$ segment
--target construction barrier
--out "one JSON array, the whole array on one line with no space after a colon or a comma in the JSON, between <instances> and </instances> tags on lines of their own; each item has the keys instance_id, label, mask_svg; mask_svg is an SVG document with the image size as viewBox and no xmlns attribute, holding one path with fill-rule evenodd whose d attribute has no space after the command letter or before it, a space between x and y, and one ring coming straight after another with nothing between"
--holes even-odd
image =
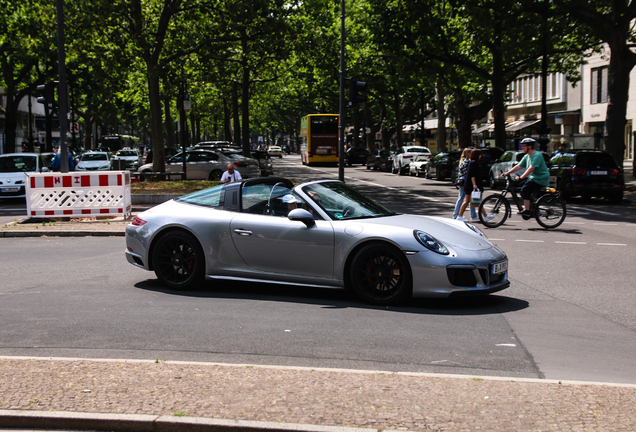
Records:
<instances>
[{"instance_id":1,"label":"construction barrier","mask_svg":"<svg viewBox=\"0 0 636 432\"><path fill-rule=\"evenodd\" d=\"M52 172L27 174L26 190L27 214L30 217L52 216L57 217L65 216L110 215L128 216L132 211L130 177L129 171L100 171L98 172L72 172L66 173Z\"/></svg>"}]
</instances>

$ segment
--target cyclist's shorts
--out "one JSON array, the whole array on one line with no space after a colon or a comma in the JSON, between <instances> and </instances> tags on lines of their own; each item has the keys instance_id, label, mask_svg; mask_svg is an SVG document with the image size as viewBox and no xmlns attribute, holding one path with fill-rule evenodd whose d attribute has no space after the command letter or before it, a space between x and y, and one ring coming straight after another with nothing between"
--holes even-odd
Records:
<instances>
[{"instance_id":1,"label":"cyclist's shorts","mask_svg":"<svg viewBox=\"0 0 636 432\"><path fill-rule=\"evenodd\" d=\"M521 191L522 198L526 200L530 200L532 198L532 194L537 191L544 187L544 186L541 185L537 183L532 180L527 180L525 184L522 186Z\"/></svg>"}]
</instances>

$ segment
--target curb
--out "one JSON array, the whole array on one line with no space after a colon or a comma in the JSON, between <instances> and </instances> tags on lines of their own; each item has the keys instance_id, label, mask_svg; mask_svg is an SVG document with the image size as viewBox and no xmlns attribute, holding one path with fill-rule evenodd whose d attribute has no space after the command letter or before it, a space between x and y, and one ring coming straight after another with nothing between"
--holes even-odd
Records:
<instances>
[{"instance_id":1,"label":"curb","mask_svg":"<svg viewBox=\"0 0 636 432\"><path fill-rule=\"evenodd\" d=\"M278 432L389 432L389 430L304 424L218 419L195 417L184 417L131 414L115 414L37 411L0 410L0 427L5 428L38 429L69 429L103 431L132 432Z\"/></svg>"},{"instance_id":2,"label":"curb","mask_svg":"<svg viewBox=\"0 0 636 432\"><path fill-rule=\"evenodd\" d=\"M16 238L39 237L114 237L125 237L125 231L82 231L78 230L60 231L43 231L39 230L37 231L0 231L0 238Z\"/></svg>"}]
</instances>

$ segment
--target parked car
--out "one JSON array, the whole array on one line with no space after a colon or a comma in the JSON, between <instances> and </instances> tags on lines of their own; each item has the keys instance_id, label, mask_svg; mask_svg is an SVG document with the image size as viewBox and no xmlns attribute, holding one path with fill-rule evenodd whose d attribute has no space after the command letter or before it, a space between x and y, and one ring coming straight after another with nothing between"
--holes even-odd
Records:
<instances>
[{"instance_id":1,"label":"parked car","mask_svg":"<svg viewBox=\"0 0 636 432\"><path fill-rule=\"evenodd\" d=\"M140 165L141 157L137 149L122 149L117 151L115 157L111 160L114 166L116 160L123 162L123 168L135 171L137 171Z\"/></svg>"},{"instance_id":2,"label":"parked car","mask_svg":"<svg viewBox=\"0 0 636 432\"><path fill-rule=\"evenodd\" d=\"M111 169L111 160L112 158L111 153L107 152L97 151L88 151L83 153L81 157L79 162L75 168L76 171L107 171Z\"/></svg>"},{"instance_id":3,"label":"parked car","mask_svg":"<svg viewBox=\"0 0 636 432\"><path fill-rule=\"evenodd\" d=\"M425 174L426 166L430 160L428 155L417 155L409 164L409 174L412 176L420 176Z\"/></svg>"},{"instance_id":4,"label":"parked car","mask_svg":"<svg viewBox=\"0 0 636 432\"><path fill-rule=\"evenodd\" d=\"M142 158L142 165L148 164L152 164L153 162L153 150L152 148L145 150L145 153ZM164 152L165 158L166 160L180 152L180 150L175 148L170 147L166 147L164 148Z\"/></svg>"},{"instance_id":5,"label":"parked car","mask_svg":"<svg viewBox=\"0 0 636 432\"><path fill-rule=\"evenodd\" d=\"M191 150L186 152L187 174L188 179L210 180L219 181L228 164L233 163L244 179L248 178L259 177L260 173L258 168L258 164L254 163L249 164L242 160L239 160L226 156L219 152L210 150ZM179 153L166 160L165 172L182 172L183 168L183 153ZM141 166L139 172L146 173L153 172L153 165L152 163Z\"/></svg>"},{"instance_id":6,"label":"parked car","mask_svg":"<svg viewBox=\"0 0 636 432\"><path fill-rule=\"evenodd\" d=\"M366 165L368 157L370 153L365 147L351 147L346 150L345 155L345 160L347 165L350 166L354 164L359 164Z\"/></svg>"},{"instance_id":7,"label":"parked car","mask_svg":"<svg viewBox=\"0 0 636 432\"><path fill-rule=\"evenodd\" d=\"M430 159L434 158L431 152L427 147L421 146L405 146L396 153L393 158L393 167L392 172L395 174L404 174L409 170L408 166L412 159L417 155L426 155Z\"/></svg>"},{"instance_id":8,"label":"parked car","mask_svg":"<svg viewBox=\"0 0 636 432\"><path fill-rule=\"evenodd\" d=\"M501 174L508 171L519 163L525 154L523 151L517 150L510 150L503 153L499 159L499 160L492 164L488 176L489 182L489 186L494 189L505 186L506 180L501 177ZM542 152L546 164L549 164L550 157L547 153ZM523 168L513 174L521 176L527 169Z\"/></svg>"},{"instance_id":9,"label":"parked car","mask_svg":"<svg viewBox=\"0 0 636 432\"><path fill-rule=\"evenodd\" d=\"M479 161L480 172L481 178L485 183L488 179L489 174L491 166L498 161L504 152L504 150L498 147L488 147L484 148L480 148L482 155Z\"/></svg>"},{"instance_id":10,"label":"parked car","mask_svg":"<svg viewBox=\"0 0 636 432\"><path fill-rule=\"evenodd\" d=\"M391 152L385 149L379 149L381 150L376 150L376 152L368 155L366 167L369 169L379 170L387 172L391 171L392 165Z\"/></svg>"},{"instance_id":11,"label":"parked car","mask_svg":"<svg viewBox=\"0 0 636 432\"><path fill-rule=\"evenodd\" d=\"M279 146L270 146L267 151L268 151L268 154L272 157L276 156L280 158L282 158L282 148Z\"/></svg>"},{"instance_id":12,"label":"parked car","mask_svg":"<svg viewBox=\"0 0 636 432\"><path fill-rule=\"evenodd\" d=\"M48 172L51 168L47 166L47 161L43 155L36 153L9 153L0 156L0 198L26 198L26 173ZM52 152L48 154L54 155Z\"/></svg>"},{"instance_id":13,"label":"parked car","mask_svg":"<svg viewBox=\"0 0 636 432\"><path fill-rule=\"evenodd\" d=\"M447 178L451 178L454 163L461 157L461 151L452 151L448 152L441 152L436 155L426 164L425 177L428 179L434 178L437 180L442 181Z\"/></svg>"},{"instance_id":14,"label":"parked car","mask_svg":"<svg viewBox=\"0 0 636 432\"><path fill-rule=\"evenodd\" d=\"M581 150L577 151L571 150L566 153L554 155L550 160L550 174L557 177L557 187L566 197L573 196L580 196L585 199L595 196L608 198L611 203L618 204L622 201L625 187L623 171L610 153L598 150Z\"/></svg>"},{"instance_id":15,"label":"parked car","mask_svg":"<svg viewBox=\"0 0 636 432\"><path fill-rule=\"evenodd\" d=\"M266 151L258 150L252 150L251 153L252 157L257 160L259 164L260 174L261 177L265 177L269 176L274 175L273 164L270 155Z\"/></svg>"},{"instance_id":16,"label":"parked car","mask_svg":"<svg viewBox=\"0 0 636 432\"><path fill-rule=\"evenodd\" d=\"M180 197L141 213L126 228L126 258L130 264L155 273L160 282L172 289L200 289L205 278L294 284L303 287L317 286L339 289L351 288L363 301L380 305L388 305L409 297L446 297L492 293L508 287L508 260L505 253L485 237L477 227L468 223L441 217L395 214L342 182L333 180L312 181L294 186L289 179L269 177L224 184Z\"/></svg>"}]
</instances>

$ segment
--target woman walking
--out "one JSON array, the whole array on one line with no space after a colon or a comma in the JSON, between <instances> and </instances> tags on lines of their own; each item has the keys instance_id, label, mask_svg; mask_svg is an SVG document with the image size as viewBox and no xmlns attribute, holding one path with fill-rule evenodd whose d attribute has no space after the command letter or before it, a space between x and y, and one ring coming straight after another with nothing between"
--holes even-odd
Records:
<instances>
[{"instance_id":1,"label":"woman walking","mask_svg":"<svg viewBox=\"0 0 636 432\"><path fill-rule=\"evenodd\" d=\"M453 219L457 219L461 205L463 204L464 200L466 194L464 190L464 186L466 179L468 168L470 161L470 156L472 149L468 148L465 148L462 153L460 158L458 170L458 175L457 180L455 186L459 189L458 197L453 214ZM471 221L477 221L478 219L476 208L470 206Z\"/></svg>"},{"instance_id":2,"label":"woman walking","mask_svg":"<svg viewBox=\"0 0 636 432\"><path fill-rule=\"evenodd\" d=\"M483 193L482 179L481 178L478 161L481 157L481 149L473 149L470 154L470 163L468 167L468 171L466 175L463 188L465 193L464 202L460 208L457 220L466 221L463 216L465 209L469 206L471 199L471 194L474 190ZM494 216L486 213L484 209L482 209L482 213L486 221L491 220Z\"/></svg>"}]
</instances>

